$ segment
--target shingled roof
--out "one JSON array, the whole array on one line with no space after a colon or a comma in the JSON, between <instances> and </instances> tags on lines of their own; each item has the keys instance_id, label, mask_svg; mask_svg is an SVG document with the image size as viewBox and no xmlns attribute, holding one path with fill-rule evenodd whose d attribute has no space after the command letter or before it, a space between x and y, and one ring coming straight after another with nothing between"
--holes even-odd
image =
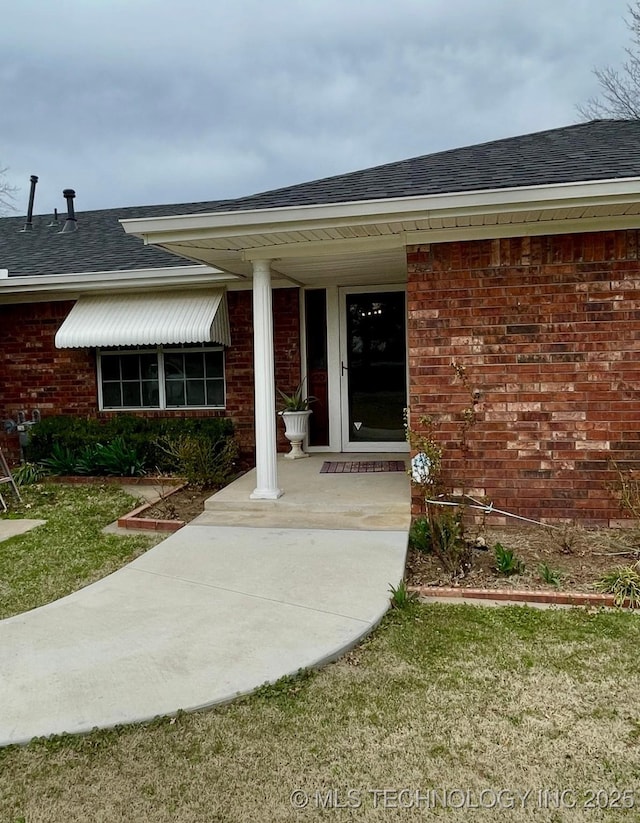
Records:
<instances>
[{"instance_id":1,"label":"shingled roof","mask_svg":"<svg viewBox=\"0 0 640 823\"><path fill-rule=\"evenodd\" d=\"M159 249L144 246L137 238L125 234L118 219L214 212L224 212L419 196L447 193L634 177L640 177L640 122L631 120L599 120L576 125L436 153L236 199L78 212L78 232L61 235L58 229L48 227L50 215L35 217L33 231L20 233L25 218L12 217L0 220L0 268L9 268L10 276L121 270L184 265L185 261Z\"/></svg>"}]
</instances>

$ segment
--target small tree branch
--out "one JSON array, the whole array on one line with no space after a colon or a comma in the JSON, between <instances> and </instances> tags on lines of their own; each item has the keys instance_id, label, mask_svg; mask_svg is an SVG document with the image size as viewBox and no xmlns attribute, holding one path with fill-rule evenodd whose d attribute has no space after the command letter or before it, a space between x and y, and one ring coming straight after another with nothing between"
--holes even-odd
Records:
<instances>
[{"instance_id":1,"label":"small tree branch","mask_svg":"<svg viewBox=\"0 0 640 823\"><path fill-rule=\"evenodd\" d=\"M16 211L13 201L18 190L18 188L9 184L4 178L9 168L4 168L0 168L0 215L5 215L12 211Z\"/></svg>"},{"instance_id":2,"label":"small tree branch","mask_svg":"<svg viewBox=\"0 0 640 823\"><path fill-rule=\"evenodd\" d=\"M600 95L589 99L576 107L583 120L600 119L640 119L640 0L635 0L634 5L628 5L628 16L625 22L630 33L633 46L625 49L627 59L618 70L610 66L595 68L593 72L600 86Z\"/></svg>"}]
</instances>

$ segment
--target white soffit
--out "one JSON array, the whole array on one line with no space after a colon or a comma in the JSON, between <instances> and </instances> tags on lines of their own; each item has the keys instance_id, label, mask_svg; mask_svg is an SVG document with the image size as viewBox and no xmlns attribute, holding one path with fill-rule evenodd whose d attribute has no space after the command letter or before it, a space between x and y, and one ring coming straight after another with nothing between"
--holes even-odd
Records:
<instances>
[{"instance_id":1,"label":"white soffit","mask_svg":"<svg viewBox=\"0 0 640 823\"><path fill-rule=\"evenodd\" d=\"M230 346L230 330L225 289L204 291L176 292L149 295L145 294L113 295L104 296L88 295L80 297L56 334L55 341L56 348L78 348L214 342Z\"/></svg>"}]
</instances>

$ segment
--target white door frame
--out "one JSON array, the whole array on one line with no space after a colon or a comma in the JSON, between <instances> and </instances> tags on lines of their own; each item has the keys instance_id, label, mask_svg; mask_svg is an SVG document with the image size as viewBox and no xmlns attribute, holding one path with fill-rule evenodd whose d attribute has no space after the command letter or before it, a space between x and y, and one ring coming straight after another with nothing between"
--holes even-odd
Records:
<instances>
[{"instance_id":1,"label":"white door frame","mask_svg":"<svg viewBox=\"0 0 640 823\"><path fill-rule=\"evenodd\" d=\"M349 428L348 387L348 370L342 366L347 363L347 327L346 298L348 294L356 294L380 292L404 292L406 301L406 284L381 284L366 286L347 286L338 288L339 304L338 308L339 320L339 338L338 355L335 379L339 382L340 390L340 422L341 452L409 452L409 444L405 441L375 441L371 442L351 441ZM406 374L406 385L408 393L408 356L405 360ZM405 312L405 337L407 334L406 311Z\"/></svg>"}]
</instances>

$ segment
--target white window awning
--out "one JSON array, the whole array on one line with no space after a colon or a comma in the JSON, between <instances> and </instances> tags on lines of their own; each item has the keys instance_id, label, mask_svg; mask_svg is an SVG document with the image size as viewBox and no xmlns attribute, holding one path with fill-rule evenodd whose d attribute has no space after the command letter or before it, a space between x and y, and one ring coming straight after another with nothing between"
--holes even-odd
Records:
<instances>
[{"instance_id":1,"label":"white window awning","mask_svg":"<svg viewBox=\"0 0 640 823\"><path fill-rule=\"evenodd\" d=\"M78 348L170 344L206 343L211 342L230 346L230 330L225 289L207 290L208 291L168 292L153 295L138 294L94 296L90 295L80 297L56 334L55 342L56 348Z\"/></svg>"}]
</instances>

